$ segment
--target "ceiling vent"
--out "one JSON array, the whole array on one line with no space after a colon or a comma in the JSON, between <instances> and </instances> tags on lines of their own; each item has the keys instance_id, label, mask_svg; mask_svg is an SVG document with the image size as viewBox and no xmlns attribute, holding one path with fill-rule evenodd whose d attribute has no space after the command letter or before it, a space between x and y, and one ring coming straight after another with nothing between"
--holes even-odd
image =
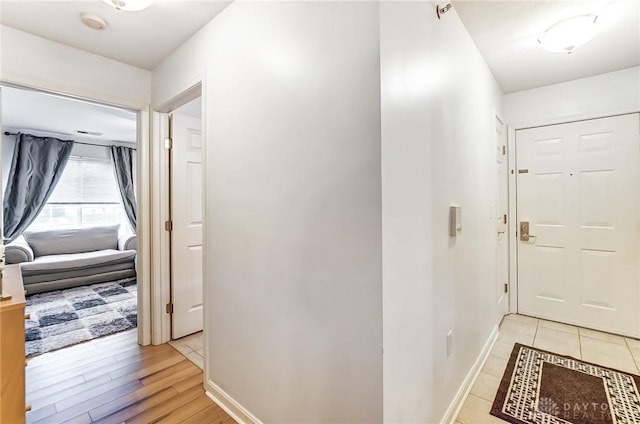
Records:
<instances>
[{"instance_id":1,"label":"ceiling vent","mask_svg":"<svg viewBox=\"0 0 640 424\"><path fill-rule=\"evenodd\" d=\"M89 28L100 31L105 29L107 26L107 22L101 17L97 15L91 14L82 14L81 19L82 23Z\"/></svg>"},{"instance_id":2,"label":"ceiling vent","mask_svg":"<svg viewBox=\"0 0 640 424\"><path fill-rule=\"evenodd\" d=\"M104 133L93 131L79 130L75 131L79 134L95 136L102 136L103 134Z\"/></svg>"}]
</instances>

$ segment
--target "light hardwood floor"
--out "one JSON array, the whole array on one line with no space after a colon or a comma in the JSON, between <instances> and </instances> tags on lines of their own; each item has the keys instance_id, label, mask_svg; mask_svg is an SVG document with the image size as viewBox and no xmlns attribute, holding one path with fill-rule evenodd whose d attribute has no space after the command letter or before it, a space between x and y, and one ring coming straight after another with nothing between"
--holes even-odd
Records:
<instances>
[{"instance_id":1,"label":"light hardwood floor","mask_svg":"<svg viewBox=\"0 0 640 424\"><path fill-rule=\"evenodd\" d=\"M236 422L204 394L202 370L168 344L142 347L137 344L136 329L28 359L26 371L26 401L33 409L27 413L27 422L48 424L65 423L81 424L94 422L107 423L208 423L231 424Z\"/></svg>"}]
</instances>

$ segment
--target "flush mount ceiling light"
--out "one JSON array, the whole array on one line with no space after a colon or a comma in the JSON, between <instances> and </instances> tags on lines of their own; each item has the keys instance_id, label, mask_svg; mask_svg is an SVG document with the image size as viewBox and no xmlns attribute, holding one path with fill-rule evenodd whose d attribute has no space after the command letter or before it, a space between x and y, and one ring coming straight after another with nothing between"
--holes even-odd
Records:
<instances>
[{"instance_id":1,"label":"flush mount ceiling light","mask_svg":"<svg viewBox=\"0 0 640 424\"><path fill-rule=\"evenodd\" d=\"M101 0L105 3L119 10L128 11L139 11L148 8L151 4L153 0Z\"/></svg>"},{"instance_id":2,"label":"flush mount ceiling light","mask_svg":"<svg viewBox=\"0 0 640 424\"><path fill-rule=\"evenodd\" d=\"M560 21L546 29L537 39L542 48L550 52L569 53L588 42L596 35L597 29L596 21L597 23L598 15L582 15L569 18Z\"/></svg>"}]
</instances>

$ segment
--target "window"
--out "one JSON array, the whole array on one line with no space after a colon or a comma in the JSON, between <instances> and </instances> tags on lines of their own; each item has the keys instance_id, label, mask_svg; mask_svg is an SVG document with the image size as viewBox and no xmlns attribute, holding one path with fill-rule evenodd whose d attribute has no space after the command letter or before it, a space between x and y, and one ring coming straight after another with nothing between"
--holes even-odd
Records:
<instances>
[{"instance_id":1,"label":"window","mask_svg":"<svg viewBox=\"0 0 640 424\"><path fill-rule=\"evenodd\" d=\"M77 157L72 156L68 161L61 177L48 202L30 228L37 229L120 224L122 230L131 231L123 208L111 161L91 158Z\"/></svg>"}]
</instances>

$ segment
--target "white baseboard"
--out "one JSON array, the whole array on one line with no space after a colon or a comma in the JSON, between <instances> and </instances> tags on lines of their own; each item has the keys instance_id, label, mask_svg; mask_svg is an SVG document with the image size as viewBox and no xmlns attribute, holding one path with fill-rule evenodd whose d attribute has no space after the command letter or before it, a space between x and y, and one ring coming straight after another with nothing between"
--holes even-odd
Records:
<instances>
[{"instance_id":1,"label":"white baseboard","mask_svg":"<svg viewBox=\"0 0 640 424\"><path fill-rule=\"evenodd\" d=\"M235 420L241 424L264 424L239 403L218 386L209 380L206 383L206 395L210 398Z\"/></svg>"},{"instance_id":2,"label":"white baseboard","mask_svg":"<svg viewBox=\"0 0 640 424\"><path fill-rule=\"evenodd\" d=\"M477 359L465 378L440 422L444 424L454 424L455 420L461 409L469 393L489 356L494 344L497 339L499 332L497 324L492 331Z\"/></svg>"}]
</instances>

